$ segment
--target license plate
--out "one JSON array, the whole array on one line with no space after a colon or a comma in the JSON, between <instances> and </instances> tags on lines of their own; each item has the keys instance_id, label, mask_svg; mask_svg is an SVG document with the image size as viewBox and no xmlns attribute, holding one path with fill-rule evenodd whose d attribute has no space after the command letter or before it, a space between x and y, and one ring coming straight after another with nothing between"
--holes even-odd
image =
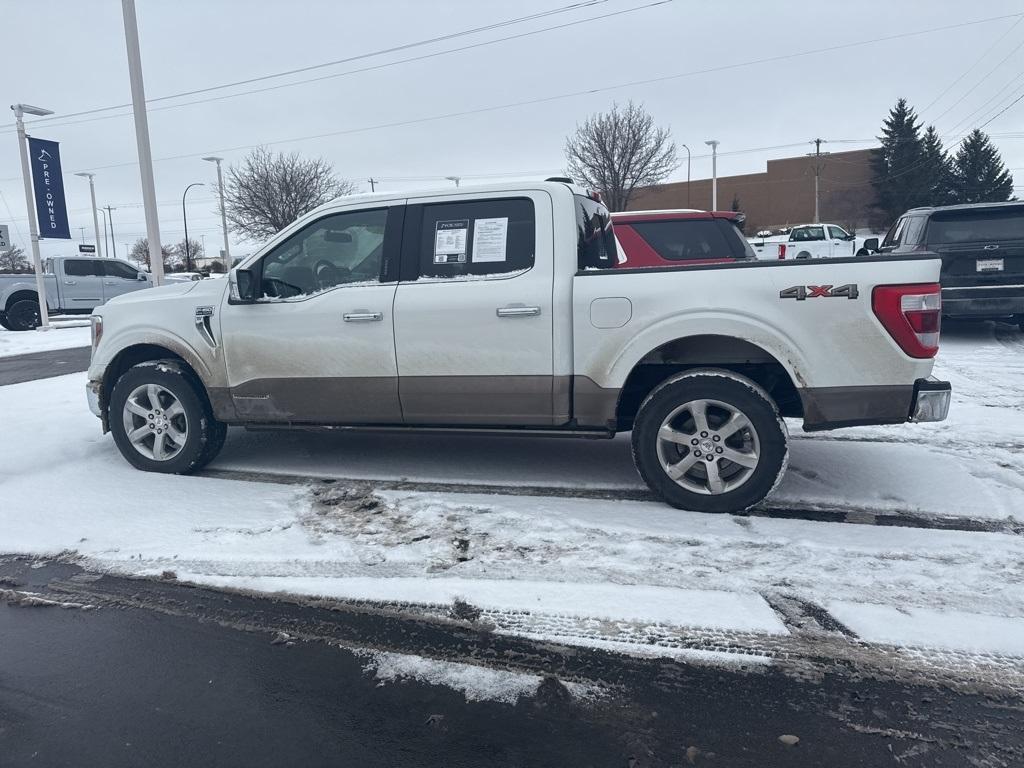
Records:
<instances>
[{"instance_id":1,"label":"license plate","mask_svg":"<svg viewBox=\"0 0 1024 768\"><path fill-rule=\"evenodd\" d=\"M978 259L976 263L976 271L981 272L1004 271L1004 258L996 258L994 259Z\"/></svg>"}]
</instances>

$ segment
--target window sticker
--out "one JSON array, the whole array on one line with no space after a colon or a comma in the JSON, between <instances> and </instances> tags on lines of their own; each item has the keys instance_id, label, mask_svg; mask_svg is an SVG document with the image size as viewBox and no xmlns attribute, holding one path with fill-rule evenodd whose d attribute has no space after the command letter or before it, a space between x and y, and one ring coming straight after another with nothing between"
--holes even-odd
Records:
<instances>
[{"instance_id":1,"label":"window sticker","mask_svg":"<svg viewBox=\"0 0 1024 768\"><path fill-rule=\"evenodd\" d=\"M473 262L505 262L507 258L507 246L508 216L499 218L480 218L474 220L473 251Z\"/></svg>"},{"instance_id":2,"label":"window sticker","mask_svg":"<svg viewBox=\"0 0 1024 768\"><path fill-rule=\"evenodd\" d=\"M469 226L469 219L461 220L437 221L435 231L434 264L467 263L467 238Z\"/></svg>"}]
</instances>

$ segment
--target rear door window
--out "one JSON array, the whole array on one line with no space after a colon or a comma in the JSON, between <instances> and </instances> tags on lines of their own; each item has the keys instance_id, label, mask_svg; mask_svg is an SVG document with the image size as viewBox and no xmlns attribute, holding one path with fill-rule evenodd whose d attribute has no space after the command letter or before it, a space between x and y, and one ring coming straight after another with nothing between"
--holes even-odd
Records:
<instances>
[{"instance_id":1,"label":"rear door window","mask_svg":"<svg viewBox=\"0 0 1024 768\"><path fill-rule=\"evenodd\" d=\"M83 259L68 259L64 261L64 270L66 275L70 276L85 277L90 276L95 277L99 277L103 276L103 262L97 260Z\"/></svg>"},{"instance_id":2,"label":"rear door window","mask_svg":"<svg viewBox=\"0 0 1024 768\"><path fill-rule=\"evenodd\" d=\"M933 214L927 228L927 243L932 244L946 244L969 243L1014 240L1024 240L1024 207L1012 207L1000 210L983 209L941 212Z\"/></svg>"},{"instance_id":3,"label":"rear door window","mask_svg":"<svg viewBox=\"0 0 1024 768\"><path fill-rule=\"evenodd\" d=\"M419 275L424 278L453 279L519 274L533 267L535 259L536 220L533 200L526 198L512 198L449 202L424 206L419 251Z\"/></svg>"},{"instance_id":4,"label":"rear door window","mask_svg":"<svg viewBox=\"0 0 1024 768\"><path fill-rule=\"evenodd\" d=\"M692 219L690 220L671 220L634 223L633 227L656 252L664 259L672 261L684 261L734 258L734 252L726 239L726 235L714 219Z\"/></svg>"}]
</instances>

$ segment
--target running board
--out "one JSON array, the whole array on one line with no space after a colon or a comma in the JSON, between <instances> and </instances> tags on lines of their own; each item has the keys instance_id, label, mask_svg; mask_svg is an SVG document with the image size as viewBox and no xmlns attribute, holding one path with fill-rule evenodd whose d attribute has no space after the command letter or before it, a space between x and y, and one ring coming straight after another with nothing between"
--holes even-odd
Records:
<instances>
[{"instance_id":1,"label":"running board","mask_svg":"<svg viewBox=\"0 0 1024 768\"><path fill-rule=\"evenodd\" d=\"M327 425L305 424L247 424L242 426L248 431L258 432L265 431L298 431L331 433L348 431L359 432L410 433L433 434L463 434L540 437L590 439L612 439L616 433L611 431L598 429L525 428L513 427L461 427L374 425Z\"/></svg>"}]
</instances>

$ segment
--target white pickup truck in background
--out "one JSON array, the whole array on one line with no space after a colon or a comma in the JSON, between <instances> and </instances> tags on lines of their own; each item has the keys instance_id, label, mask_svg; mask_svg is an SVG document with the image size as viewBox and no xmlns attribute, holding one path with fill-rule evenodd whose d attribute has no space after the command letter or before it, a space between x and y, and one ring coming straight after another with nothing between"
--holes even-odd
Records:
<instances>
[{"instance_id":1,"label":"white pickup truck in background","mask_svg":"<svg viewBox=\"0 0 1024 768\"><path fill-rule=\"evenodd\" d=\"M879 245L879 237L865 238L851 234L837 224L810 224L795 226L787 233L771 236L747 238L759 259L772 260L824 258L860 257L877 252Z\"/></svg>"},{"instance_id":2,"label":"white pickup truck in background","mask_svg":"<svg viewBox=\"0 0 1024 768\"><path fill-rule=\"evenodd\" d=\"M45 260L43 277L48 311L54 314L88 314L96 307L117 296L152 287L152 280L148 272L142 271L133 263L115 258L82 257L52 257ZM0 274L0 325L9 330L24 331L33 329L40 324L40 306L35 273Z\"/></svg>"},{"instance_id":3,"label":"white pickup truck in background","mask_svg":"<svg viewBox=\"0 0 1024 768\"><path fill-rule=\"evenodd\" d=\"M87 387L88 403L127 461L141 470L177 473L200 469L223 448L227 427L481 431L497 436L534 435L605 437L629 430L639 473L660 497L679 508L715 512L738 512L762 501L786 471L788 431L781 417L802 418L805 430L943 420L949 405L950 386L930 378L938 346L939 260L928 255L819 261L750 261L642 269L618 268L611 216L599 201L570 184L552 181L415 193L391 193L339 198L295 221L223 279L182 283L112 300L93 314L93 352ZM676 221L650 222L671 237Z\"/></svg>"}]
</instances>

